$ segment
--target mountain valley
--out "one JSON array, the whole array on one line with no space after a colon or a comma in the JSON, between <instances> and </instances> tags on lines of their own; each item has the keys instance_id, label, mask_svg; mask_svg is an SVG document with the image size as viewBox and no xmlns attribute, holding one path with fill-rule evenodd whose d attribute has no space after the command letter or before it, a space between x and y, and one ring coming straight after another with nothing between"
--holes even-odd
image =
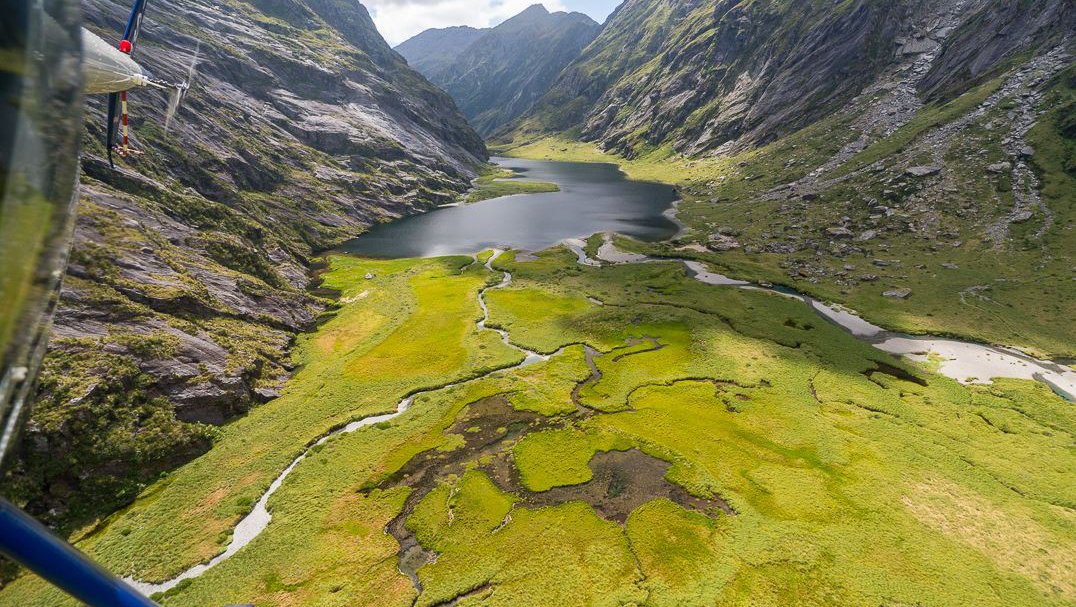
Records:
<instances>
[{"instance_id":1,"label":"mountain valley","mask_svg":"<svg viewBox=\"0 0 1076 607\"><path fill-rule=\"evenodd\" d=\"M488 28L445 23L392 48L376 30L384 3L349 0L228 0L222 4L162 0L150 11L138 59L155 73L178 82L190 68L195 85L171 124L164 91L132 92L134 155L107 166L100 99L87 104L78 225L37 405L2 493L163 606L276 605L996 606L1076 604L1076 411L1076 6L1069 0L625 0L602 22L539 4ZM39 578L7 568L0 606L77 605ZM118 0L83 2L90 27L107 35L127 14Z\"/></svg>"}]
</instances>

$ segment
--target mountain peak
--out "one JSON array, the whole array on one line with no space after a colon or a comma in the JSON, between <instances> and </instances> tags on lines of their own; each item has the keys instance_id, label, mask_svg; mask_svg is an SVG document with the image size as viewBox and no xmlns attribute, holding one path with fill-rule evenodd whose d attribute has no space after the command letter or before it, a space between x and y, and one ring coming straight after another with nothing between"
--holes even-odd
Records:
<instances>
[{"instance_id":1,"label":"mountain peak","mask_svg":"<svg viewBox=\"0 0 1076 607\"><path fill-rule=\"evenodd\" d=\"M517 16L548 15L550 14L548 10L544 5L540 3L536 3L531 5Z\"/></svg>"},{"instance_id":2,"label":"mountain peak","mask_svg":"<svg viewBox=\"0 0 1076 607\"><path fill-rule=\"evenodd\" d=\"M474 39L458 35L445 35L446 29L427 32L396 48L413 66L450 94L480 133L492 133L531 108L534 102L547 92L557 75L583 51L600 32L601 25L581 13L551 12L541 4L534 4L522 12L488 30L482 30Z\"/></svg>"},{"instance_id":3,"label":"mountain peak","mask_svg":"<svg viewBox=\"0 0 1076 607\"><path fill-rule=\"evenodd\" d=\"M546 25L552 23L584 23L596 26L600 25L589 16L579 12L567 12L563 11L551 12L542 4L533 4L523 11L501 23L498 27L502 29L540 24Z\"/></svg>"},{"instance_id":4,"label":"mountain peak","mask_svg":"<svg viewBox=\"0 0 1076 607\"><path fill-rule=\"evenodd\" d=\"M550 17L551 13L547 10L545 6L541 4L533 4L523 11L516 15L508 19L501 24L502 26L507 25L510 27L513 25L528 24L546 21Z\"/></svg>"}]
</instances>

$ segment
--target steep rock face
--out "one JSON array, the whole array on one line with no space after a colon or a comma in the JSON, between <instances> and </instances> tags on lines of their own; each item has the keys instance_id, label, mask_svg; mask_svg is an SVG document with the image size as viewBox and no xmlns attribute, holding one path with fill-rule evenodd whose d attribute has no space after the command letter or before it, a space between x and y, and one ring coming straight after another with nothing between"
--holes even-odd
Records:
<instances>
[{"instance_id":1,"label":"steep rock face","mask_svg":"<svg viewBox=\"0 0 1076 607\"><path fill-rule=\"evenodd\" d=\"M541 5L534 5L518 15L483 33L461 51L456 50L460 37L433 30L397 47L415 66L454 98L464 113L479 132L489 135L529 110L537 99L544 95L563 68L572 62L585 47L597 36L601 26L585 15L578 13L550 13ZM457 51L455 59L442 65L429 59L430 54L442 57L450 56ZM438 39L445 44L435 44Z\"/></svg>"},{"instance_id":2,"label":"steep rock face","mask_svg":"<svg viewBox=\"0 0 1076 607\"><path fill-rule=\"evenodd\" d=\"M980 0L861 0L788 2L783 0L705 2L698 0L628 0L613 14L599 37L561 75L516 131L520 136L579 129L584 139L598 142L605 148L631 156L665 145L689 155L736 151L773 141L840 109L889 70L909 57L935 55L950 36L958 37L942 51L945 65L936 69L938 77L925 81L926 90L945 89L948 94L963 92L972 84L961 72L983 75L1005 58L1032 47L1041 47L1066 30L1072 3L1050 0L1009 3Z\"/></svg>"},{"instance_id":3,"label":"steep rock face","mask_svg":"<svg viewBox=\"0 0 1076 607\"><path fill-rule=\"evenodd\" d=\"M669 34L694 10L703 4L700 0L693 2L682 0L627 0L611 14L597 39L573 62L562 71L548 92L537 104L524 123L524 128L547 132L564 131L579 127L595 109L597 103L615 84L622 81L661 54L666 45Z\"/></svg>"},{"instance_id":4,"label":"steep rock face","mask_svg":"<svg viewBox=\"0 0 1076 607\"><path fill-rule=\"evenodd\" d=\"M429 29L398 45L395 50L407 59L410 66L428 77L434 74L438 74L450 67L469 46L489 32L489 28L474 28L466 26Z\"/></svg>"},{"instance_id":5,"label":"steep rock face","mask_svg":"<svg viewBox=\"0 0 1076 607\"><path fill-rule=\"evenodd\" d=\"M165 132L166 93L151 88L131 92L132 144L144 153L120 159L114 172L103 159L103 98L89 98L81 209L72 261L39 399L18 464L5 480L6 490L32 512L65 529L90 521L132 499L149 479L209 449L217 425L274 396L291 368L285 357L295 333L309 327L328 302L307 293L310 255L361 232L366 226L448 202L466 190L487 150L448 97L413 70L381 39L364 7L355 0L266 0L211 2L162 0L151 5L135 57L159 79L182 82L196 62L193 86L169 131ZM130 7L126 1L88 0L84 6L89 26L114 41Z\"/></svg>"},{"instance_id":6,"label":"steep rock face","mask_svg":"<svg viewBox=\"0 0 1076 607\"><path fill-rule=\"evenodd\" d=\"M560 104L579 105L585 112L580 119L584 134L626 154L671 141L682 152L699 153L743 137L747 142L762 142L793 130L833 110L854 95L882 66L903 23L909 21L912 2L882 3L868 1L791 3L776 1L744 3L727 0L715 3L686 0L637 0L626 2L612 18L602 35L554 89L550 113ZM571 103L580 80L596 73L598 82L587 91L592 103ZM633 53L619 54L618 49L632 49Z\"/></svg>"},{"instance_id":7,"label":"steep rock face","mask_svg":"<svg viewBox=\"0 0 1076 607\"><path fill-rule=\"evenodd\" d=\"M1064 0L1023 0L1018 2L993 0L972 15L948 38L930 72L920 84L920 89L928 97L934 99L949 99L965 91L968 86L979 83L994 73L998 67L1021 53L1057 45L1065 35L1076 31L1076 3Z\"/></svg>"}]
</instances>

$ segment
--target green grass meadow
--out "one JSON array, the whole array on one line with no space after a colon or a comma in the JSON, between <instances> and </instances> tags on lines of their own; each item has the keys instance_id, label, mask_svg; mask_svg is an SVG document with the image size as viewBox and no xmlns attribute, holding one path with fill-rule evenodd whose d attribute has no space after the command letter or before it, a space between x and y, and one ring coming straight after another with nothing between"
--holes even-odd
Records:
<instances>
[{"instance_id":1,"label":"green grass meadow","mask_svg":"<svg viewBox=\"0 0 1076 607\"><path fill-rule=\"evenodd\" d=\"M1076 504L1073 408L1041 384L1016 380L969 387L882 353L827 323L797 301L759 292L704 285L688 278L679 263L583 268L567 250L552 249L527 262L510 253L495 260L495 269L513 272L513 285L486 293L492 324L509 330L513 343L538 351L565 350L540 365L502 370L522 359L491 331L477 331L479 289L501 278L467 258L379 261L333 256L325 285L342 291L341 306L316 332L302 338L295 354L300 368L283 396L228 426L211 452L173 473L81 541L79 547L122 574L160 581L223 550L231 528L282 469L318 436L350 420L392 410L406 394L427 388L408 412L392 421L333 438L303 461L269 502L274 517L265 532L232 558L160 599L165 606L273 605L572 605L1063 606L1076 602ZM595 482L591 460L600 453L638 449L669 464L664 480L698 498L721 497L736 513L691 511L663 497L644 502L622 523L606 519L585 500L536 505L527 497ZM385 530L423 482L432 487L404 513L407 530L436 558L417 569L422 592L397 567L398 542ZM483 453L422 479L383 484L417 458L448 461L479 432L504 436ZM540 420L527 429L468 427L468 412L494 396ZM31 607L68 604L35 578L23 577L0 592L0 604ZM527 490L513 493L493 471L501 461ZM595 373L588 367L582 345L592 347Z\"/></svg>"}]
</instances>

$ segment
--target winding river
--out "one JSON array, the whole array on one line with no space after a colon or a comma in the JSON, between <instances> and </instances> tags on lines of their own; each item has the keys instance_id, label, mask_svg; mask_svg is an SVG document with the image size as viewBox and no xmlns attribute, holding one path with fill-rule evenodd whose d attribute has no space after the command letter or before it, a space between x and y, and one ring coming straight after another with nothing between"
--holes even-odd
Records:
<instances>
[{"instance_id":1,"label":"winding river","mask_svg":"<svg viewBox=\"0 0 1076 607\"><path fill-rule=\"evenodd\" d=\"M581 264L591 266L632 263L682 262L695 280L715 286L763 290L802 301L821 316L883 351L924 362L933 354L941 360L939 372L964 383L988 383L993 378L1033 379L1047 384L1062 397L1076 402L1076 370L1056 363L1034 359L1015 350L943 338L910 336L885 330L840 307L827 304L791 290L765 287L714 273L702 262L684 259L658 259L618 250L608 235L595 260L587 255L582 239L599 232L625 234L648 242L672 238L681 229L674 216L675 189L665 185L628 181L615 165L504 159L494 160L528 179L558 183L560 192L511 196L458 207L445 208L380 226L341 247L346 252L375 258L430 257L494 249L498 251L483 265L492 272L494 260L506 249L537 251L561 244L573 251ZM173 579L159 585L127 580L146 595L170 590L185 580L196 578L240 551L267 528L272 518L267 501L314 448L339 435L346 434L396 418L408 410L417 396L443 388L413 392L398 403L395 413L361 419L324 435L303 452L275 479L248 515L239 522L225 551L208 562L195 566ZM485 299L486 291L508 287L513 277L505 271L499 284L482 289L477 296L483 317L475 323L480 330L495 330L506 344L524 355L519 365L491 372L498 373L539 363L552 358L513 345L508 332L488 326L489 312Z\"/></svg>"}]
</instances>

